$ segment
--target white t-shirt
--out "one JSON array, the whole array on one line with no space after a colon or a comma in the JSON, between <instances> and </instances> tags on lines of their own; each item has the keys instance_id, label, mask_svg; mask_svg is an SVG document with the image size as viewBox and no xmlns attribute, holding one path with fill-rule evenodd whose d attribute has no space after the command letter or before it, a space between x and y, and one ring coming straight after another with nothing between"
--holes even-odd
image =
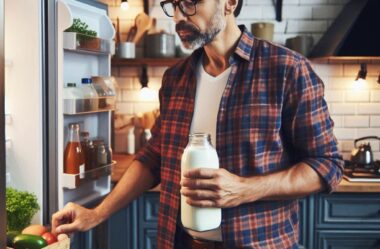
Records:
<instances>
[{"instance_id":1,"label":"white t-shirt","mask_svg":"<svg viewBox=\"0 0 380 249\"><path fill-rule=\"evenodd\" d=\"M193 117L190 129L190 133L209 133L211 136L212 145L216 148L216 136L217 118L219 110L219 105L231 71L231 67L227 68L224 72L215 77L208 74L204 69L201 57L198 63L198 66L196 74L197 85L196 90L195 105ZM187 229L184 229L194 238L216 241L222 241L222 237L221 228L219 228L203 232L199 232Z\"/></svg>"}]
</instances>

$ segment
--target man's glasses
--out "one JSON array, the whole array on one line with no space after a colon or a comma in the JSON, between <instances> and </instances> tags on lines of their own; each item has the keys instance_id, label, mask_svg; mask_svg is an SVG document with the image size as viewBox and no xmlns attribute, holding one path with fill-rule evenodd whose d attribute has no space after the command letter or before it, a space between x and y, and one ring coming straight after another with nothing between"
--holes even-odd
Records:
<instances>
[{"instance_id":1,"label":"man's glasses","mask_svg":"<svg viewBox=\"0 0 380 249\"><path fill-rule=\"evenodd\" d=\"M161 1L160 4L165 14L169 17L173 17L175 12L177 5L184 16L192 16L196 14L196 5L198 1L199 0L181 0L177 1L169 0L164 0L166 1Z\"/></svg>"}]
</instances>

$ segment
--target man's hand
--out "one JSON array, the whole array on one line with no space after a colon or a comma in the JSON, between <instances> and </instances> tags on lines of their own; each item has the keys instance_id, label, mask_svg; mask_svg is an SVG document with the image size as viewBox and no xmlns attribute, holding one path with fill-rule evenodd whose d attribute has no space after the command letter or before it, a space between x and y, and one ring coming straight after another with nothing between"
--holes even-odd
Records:
<instances>
[{"instance_id":1,"label":"man's hand","mask_svg":"<svg viewBox=\"0 0 380 249\"><path fill-rule=\"evenodd\" d=\"M244 178L238 176L231 173L224 169L218 169L200 168L198 169L191 170L184 172L181 182L181 194L187 197L186 202L190 205L200 207L216 207L225 208L234 207L244 203L245 191Z\"/></svg>"},{"instance_id":2,"label":"man's hand","mask_svg":"<svg viewBox=\"0 0 380 249\"><path fill-rule=\"evenodd\" d=\"M78 231L86 231L90 229L99 224L102 220L98 216L96 211L92 209L88 209L74 203L68 203L63 209L53 214L52 219L52 233L57 234L65 233L68 234Z\"/></svg>"}]
</instances>

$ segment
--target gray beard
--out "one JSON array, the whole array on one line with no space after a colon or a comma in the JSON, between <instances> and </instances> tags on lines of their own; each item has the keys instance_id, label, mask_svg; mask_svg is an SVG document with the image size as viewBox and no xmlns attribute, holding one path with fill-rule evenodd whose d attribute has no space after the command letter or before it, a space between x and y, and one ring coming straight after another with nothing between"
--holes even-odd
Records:
<instances>
[{"instance_id":1,"label":"gray beard","mask_svg":"<svg viewBox=\"0 0 380 249\"><path fill-rule=\"evenodd\" d=\"M205 32L195 32L194 30L194 34L186 39L187 40L181 40L185 48L190 49L196 49L204 46L211 42L220 32L222 30L226 27L226 23L224 19L223 18L222 9L219 5L214 16L210 22L207 26L208 27Z\"/></svg>"}]
</instances>

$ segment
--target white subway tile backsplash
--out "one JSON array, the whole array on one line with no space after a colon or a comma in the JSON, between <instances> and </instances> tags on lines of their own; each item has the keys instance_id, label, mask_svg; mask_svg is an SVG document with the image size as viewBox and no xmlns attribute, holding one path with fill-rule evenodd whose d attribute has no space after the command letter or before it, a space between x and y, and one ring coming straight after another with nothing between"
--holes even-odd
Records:
<instances>
[{"instance_id":1,"label":"white subway tile backsplash","mask_svg":"<svg viewBox=\"0 0 380 249\"><path fill-rule=\"evenodd\" d=\"M297 33L297 32L301 33L308 32L324 32L327 28L327 22L324 20L290 20L289 19L288 24L287 32L292 32Z\"/></svg>"},{"instance_id":2,"label":"white subway tile backsplash","mask_svg":"<svg viewBox=\"0 0 380 249\"><path fill-rule=\"evenodd\" d=\"M360 127L365 128L369 128L369 116L345 116L344 121L344 127L351 128Z\"/></svg>"},{"instance_id":3,"label":"white subway tile backsplash","mask_svg":"<svg viewBox=\"0 0 380 249\"><path fill-rule=\"evenodd\" d=\"M358 104L357 108L358 110L358 114L380 114L380 105L377 103L371 103L367 104Z\"/></svg>"},{"instance_id":4,"label":"white subway tile backsplash","mask_svg":"<svg viewBox=\"0 0 380 249\"><path fill-rule=\"evenodd\" d=\"M371 93L371 102L380 102L380 90L372 90Z\"/></svg>"},{"instance_id":5,"label":"white subway tile backsplash","mask_svg":"<svg viewBox=\"0 0 380 249\"><path fill-rule=\"evenodd\" d=\"M376 152L374 153L373 154L375 160L380 160L380 152Z\"/></svg>"},{"instance_id":6,"label":"white subway tile backsplash","mask_svg":"<svg viewBox=\"0 0 380 249\"><path fill-rule=\"evenodd\" d=\"M369 95L370 97L369 91L363 90L359 91L347 91L346 94L345 100L348 102L369 102Z\"/></svg>"},{"instance_id":7,"label":"white subway tile backsplash","mask_svg":"<svg viewBox=\"0 0 380 249\"><path fill-rule=\"evenodd\" d=\"M120 67L120 71L119 75L122 77L138 77L140 73L139 68L135 67Z\"/></svg>"},{"instance_id":8,"label":"white subway tile backsplash","mask_svg":"<svg viewBox=\"0 0 380 249\"><path fill-rule=\"evenodd\" d=\"M338 65L320 64L315 64L315 69L318 75L320 75L332 77L339 77L343 76L343 67L342 65Z\"/></svg>"},{"instance_id":9,"label":"white subway tile backsplash","mask_svg":"<svg viewBox=\"0 0 380 249\"><path fill-rule=\"evenodd\" d=\"M356 134L356 129L350 128L334 128L334 133L337 139L339 140L356 139L357 135Z\"/></svg>"},{"instance_id":10,"label":"white subway tile backsplash","mask_svg":"<svg viewBox=\"0 0 380 249\"><path fill-rule=\"evenodd\" d=\"M334 123L334 127L339 128L345 127L344 126L344 116L336 115L331 115L331 119L332 119Z\"/></svg>"},{"instance_id":11,"label":"white subway tile backsplash","mask_svg":"<svg viewBox=\"0 0 380 249\"><path fill-rule=\"evenodd\" d=\"M342 115L346 114L346 115L348 114L353 115L351 114L356 114L356 105L354 104L350 104L336 103L332 103L331 106L331 113L336 115L338 114Z\"/></svg>"},{"instance_id":12,"label":"white subway tile backsplash","mask_svg":"<svg viewBox=\"0 0 380 249\"><path fill-rule=\"evenodd\" d=\"M343 6L320 5L322 6L313 7L312 10L312 17L314 20L317 19L334 19L340 12Z\"/></svg>"},{"instance_id":13,"label":"white subway tile backsplash","mask_svg":"<svg viewBox=\"0 0 380 249\"><path fill-rule=\"evenodd\" d=\"M240 14L239 15L238 20L242 19L247 20L251 20L251 22L258 22L262 20L259 20L255 21L255 19L259 19L263 18L263 7L262 7L258 5L245 5L241 10ZM266 8L264 9L267 11L270 9ZM271 18L272 19L275 17ZM250 25L249 28L250 30Z\"/></svg>"},{"instance_id":14,"label":"white subway tile backsplash","mask_svg":"<svg viewBox=\"0 0 380 249\"><path fill-rule=\"evenodd\" d=\"M300 0L300 4L305 5L319 5L327 3L327 0Z\"/></svg>"},{"instance_id":15,"label":"white subway tile backsplash","mask_svg":"<svg viewBox=\"0 0 380 249\"><path fill-rule=\"evenodd\" d=\"M122 114L133 115L134 113L133 104L129 103L119 102L117 103L116 104L116 113L118 114Z\"/></svg>"},{"instance_id":16,"label":"white subway tile backsplash","mask_svg":"<svg viewBox=\"0 0 380 249\"><path fill-rule=\"evenodd\" d=\"M122 101L125 102L136 102L140 101L139 94L139 90L123 90L122 93Z\"/></svg>"},{"instance_id":17,"label":"white subway tile backsplash","mask_svg":"<svg viewBox=\"0 0 380 249\"><path fill-rule=\"evenodd\" d=\"M353 140L344 140L340 142L341 146L341 151L346 152L351 152L354 148L354 144Z\"/></svg>"},{"instance_id":18,"label":"white subway tile backsplash","mask_svg":"<svg viewBox=\"0 0 380 249\"><path fill-rule=\"evenodd\" d=\"M357 75L359 70L360 70L360 65L358 64L344 64L343 66L343 70L344 76L346 76L355 79Z\"/></svg>"},{"instance_id":19,"label":"white subway tile backsplash","mask_svg":"<svg viewBox=\"0 0 380 249\"><path fill-rule=\"evenodd\" d=\"M325 91L325 97L326 101L330 103L337 102L343 102L344 100L344 93L343 91L335 90L328 90L330 91Z\"/></svg>"},{"instance_id":20,"label":"white subway tile backsplash","mask_svg":"<svg viewBox=\"0 0 380 249\"><path fill-rule=\"evenodd\" d=\"M283 18L287 20L296 19L311 19L312 15L312 8L311 8L308 6L287 5L286 5L283 8Z\"/></svg>"},{"instance_id":21,"label":"white subway tile backsplash","mask_svg":"<svg viewBox=\"0 0 380 249\"><path fill-rule=\"evenodd\" d=\"M357 138L359 138L369 136L376 136L380 137L380 129L370 128L358 128L357 131Z\"/></svg>"},{"instance_id":22,"label":"white subway tile backsplash","mask_svg":"<svg viewBox=\"0 0 380 249\"><path fill-rule=\"evenodd\" d=\"M133 78L127 77L116 77L116 80L120 89L131 90L133 89Z\"/></svg>"},{"instance_id":23,"label":"white subway tile backsplash","mask_svg":"<svg viewBox=\"0 0 380 249\"><path fill-rule=\"evenodd\" d=\"M154 102L139 102L134 104L134 111L137 115L137 113L142 113L152 111L159 108L159 104Z\"/></svg>"},{"instance_id":24,"label":"white subway tile backsplash","mask_svg":"<svg viewBox=\"0 0 380 249\"><path fill-rule=\"evenodd\" d=\"M380 128L380 115L378 116L373 115L371 116L370 117L370 127L374 127L372 128L376 127Z\"/></svg>"}]
</instances>

